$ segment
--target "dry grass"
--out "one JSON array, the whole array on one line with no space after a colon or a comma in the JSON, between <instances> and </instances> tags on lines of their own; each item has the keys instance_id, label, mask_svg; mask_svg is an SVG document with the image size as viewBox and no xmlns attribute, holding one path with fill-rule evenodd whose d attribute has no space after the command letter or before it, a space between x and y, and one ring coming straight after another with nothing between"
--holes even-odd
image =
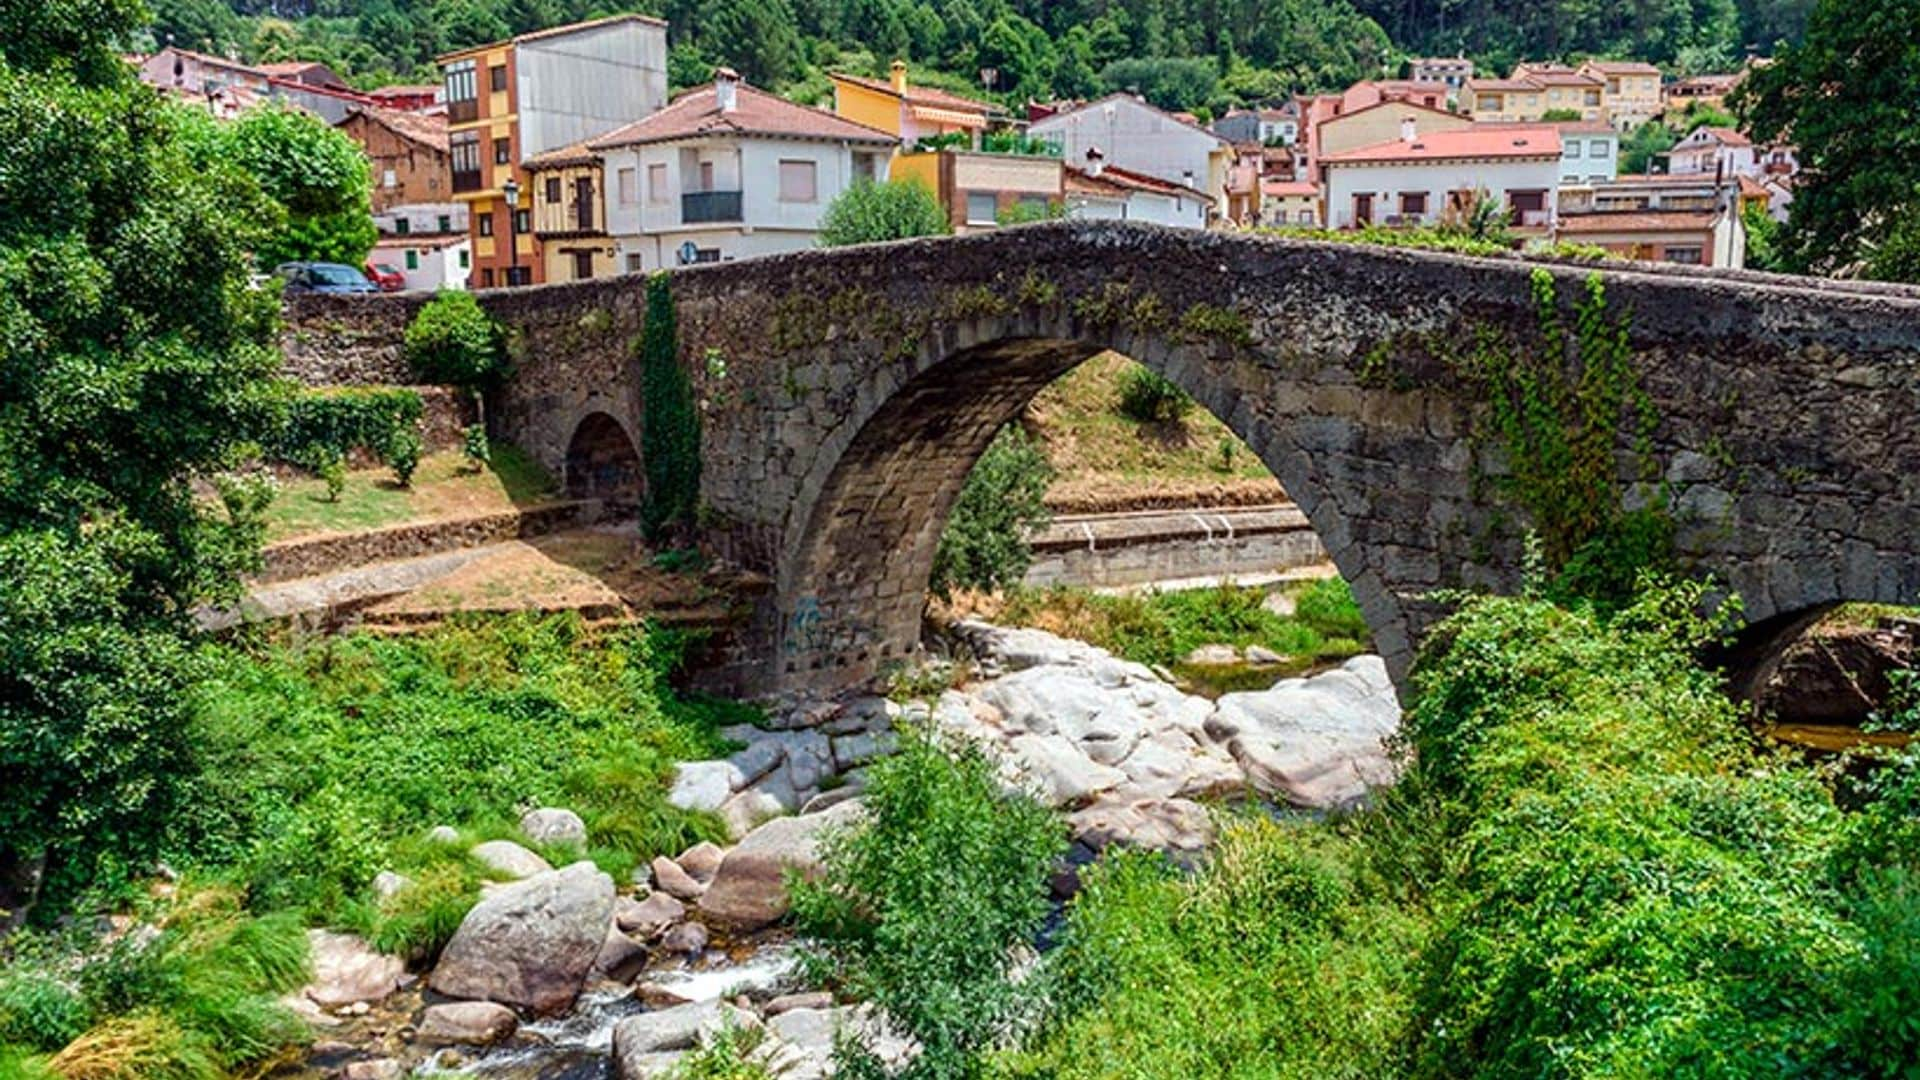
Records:
<instances>
[{"instance_id":1,"label":"dry grass","mask_svg":"<svg viewBox=\"0 0 1920 1080\"><path fill-rule=\"evenodd\" d=\"M215 1060L171 1019L154 1013L139 1013L107 1020L74 1040L48 1062L50 1071L64 1080L218 1080L224 1075Z\"/></svg>"}]
</instances>

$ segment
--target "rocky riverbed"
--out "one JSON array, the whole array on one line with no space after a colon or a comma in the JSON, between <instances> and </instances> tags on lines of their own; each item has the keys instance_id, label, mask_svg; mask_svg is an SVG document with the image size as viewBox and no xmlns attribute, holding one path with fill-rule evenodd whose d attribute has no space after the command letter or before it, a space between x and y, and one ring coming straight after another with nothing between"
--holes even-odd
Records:
<instances>
[{"instance_id":1,"label":"rocky riverbed","mask_svg":"<svg viewBox=\"0 0 1920 1080\"><path fill-rule=\"evenodd\" d=\"M1004 779L1063 812L1075 840L1055 887L1063 898L1075 888L1073 870L1115 844L1153 849L1185 864L1200 859L1214 835L1208 805L1242 799L1311 812L1350 807L1396 775L1386 741L1398 727L1399 709L1380 659L1364 655L1330 671L1212 700L1186 693L1148 668L1042 632L963 622L956 630L979 661L978 678L929 700L902 705L879 698L793 705L770 716L767 726L726 730L743 748L725 760L681 764L670 797L678 806L719 812L735 838L730 848L707 843L644 867L632 882L616 882L586 861L556 869L519 843L491 840L471 853L513 880L488 887L429 973L413 973L349 935L314 931L316 981L290 1000L320 1030L313 1056L298 1076L365 1080L449 1074L528 1080L665 1076L684 1053L731 1027L761 1030L758 1052L792 1080L828 1075L835 1031L860 1028L885 1056L914 1053L867 1010L800 986L779 922L787 911L783 874L817 872L818 839L828 830L858 822L866 767L889 751L902 722L986 743L1002 763ZM565 808L541 808L520 823L529 841L586 843L585 825ZM375 891L405 890L410 882L383 874Z\"/></svg>"}]
</instances>

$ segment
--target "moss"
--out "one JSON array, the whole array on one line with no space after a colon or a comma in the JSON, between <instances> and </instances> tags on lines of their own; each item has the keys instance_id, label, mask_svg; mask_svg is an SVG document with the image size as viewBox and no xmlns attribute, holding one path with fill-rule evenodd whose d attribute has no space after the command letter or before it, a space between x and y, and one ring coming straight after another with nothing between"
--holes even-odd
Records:
<instances>
[{"instance_id":1,"label":"moss","mask_svg":"<svg viewBox=\"0 0 1920 1080\"><path fill-rule=\"evenodd\" d=\"M1182 314L1179 324L1180 333L1186 340L1195 342L1215 341L1243 348L1252 344L1252 330L1245 317L1230 309L1202 302L1191 306Z\"/></svg>"},{"instance_id":2,"label":"moss","mask_svg":"<svg viewBox=\"0 0 1920 1080\"><path fill-rule=\"evenodd\" d=\"M1059 302L1059 290L1056 284L1030 269L1023 277L1016 291L1016 298L1021 304L1037 306L1049 306Z\"/></svg>"},{"instance_id":3,"label":"moss","mask_svg":"<svg viewBox=\"0 0 1920 1080\"><path fill-rule=\"evenodd\" d=\"M958 290L949 296L942 310L943 318L952 320L1004 315L1012 310L1012 304L992 288L986 285L978 285Z\"/></svg>"}]
</instances>

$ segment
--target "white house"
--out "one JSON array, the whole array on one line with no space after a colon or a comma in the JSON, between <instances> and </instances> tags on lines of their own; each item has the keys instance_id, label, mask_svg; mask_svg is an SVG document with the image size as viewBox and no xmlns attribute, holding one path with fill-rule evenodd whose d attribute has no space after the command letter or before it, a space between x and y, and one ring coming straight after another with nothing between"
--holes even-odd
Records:
<instances>
[{"instance_id":1,"label":"white house","mask_svg":"<svg viewBox=\"0 0 1920 1080\"><path fill-rule=\"evenodd\" d=\"M1226 206L1227 173L1233 157L1233 145L1224 137L1163 111L1130 94L1117 93L1033 123L1028 129L1031 136L1060 144L1066 162L1085 161L1088 150L1100 150L1107 165L1204 192L1219 206Z\"/></svg>"},{"instance_id":2,"label":"white house","mask_svg":"<svg viewBox=\"0 0 1920 1080\"><path fill-rule=\"evenodd\" d=\"M456 233L466 234L469 225L468 204L459 202L403 203L374 213L373 218L381 237L399 237Z\"/></svg>"},{"instance_id":3,"label":"white house","mask_svg":"<svg viewBox=\"0 0 1920 1080\"><path fill-rule=\"evenodd\" d=\"M445 289L465 290L471 270L471 246L465 231L450 235L383 236L366 258L367 265L389 267L402 273L406 291L437 291Z\"/></svg>"},{"instance_id":4,"label":"white house","mask_svg":"<svg viewBox=\"0 0 1920 1080\"><path fill-rule=\"evenodd\" d=\"M1730 177L1740 175L1754 176L1759 170L1756 150L1750 139L1740 132L1728 128L1700 127L1681 140L1669 152L1669 172L1676 174L1712 174L1718 172Z\"/></svg>"},{"instance_id":5,"label":"white house","mask_svg":"<svg viewBox=\"0 0 1920 1080\"><path fill-rule=\"evenodd\" d=\"M1741 209L1749 187L1755 200L1767 197L1764 189L1750 179L1709 173L1636 175L1561 190L1556 235L1563 240L1601 247L1629 259L1737 269L1745 266L1746 235Z\"/></svg>"},{"instance_id":6,"label":"white house","mask_svg":"<svg viewBox=\"0 0 1920 1080\"><path fill-rule=\"evenodd\" d=\"M885 179L896 136L824 111L797 105L742 83L734 72L721 68L711 86L683 94L658 112L594 139L586 147L601 157L606 186L606 226L617 247L619 265L626 271L653 270L689 262L713 262L814 247L825 209L839 194L858 181Z\"/></svg>"},{"instance_id":7,"label":"white house","mask_svg":"<svg viewBox=\"0 0 1920 1080\"><path fill-rule=\"evenodd\" d=\"M1324 156L1319 162L1325 224L1332 228L1355 228L1370 224L1412 225L1436 223L1451 214L1465 214L1482 198L1493 198L1507 209L1516 228L1546 230L1553 220L1563 152L1560 134L1551 126L1524 126L1500 124L1418 134L1408 129L1400 140Z\"/></svg>"},{"instance_id":8,"label":"white house","mask_svg":"<svg viewBox=\"0 0 1920 1080\"><path fill-rule=\"evenodd\" d=\"M1064 199L1068 218L1091 220L1125 220L1204 230L1214 201L1200 190L1106 164L1099 151L1090 151L1084 169L1067 165L1064 178Z\"/></svg>"}]
</instances>

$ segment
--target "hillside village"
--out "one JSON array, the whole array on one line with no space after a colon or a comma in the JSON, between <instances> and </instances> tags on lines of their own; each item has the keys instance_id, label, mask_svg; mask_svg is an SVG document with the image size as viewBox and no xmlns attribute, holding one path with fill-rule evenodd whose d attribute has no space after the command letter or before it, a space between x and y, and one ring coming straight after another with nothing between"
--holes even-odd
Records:
<instances>
[{"instance_id":1,"label":"hillside village","mask_svg":"<svg viewBox=\"0 0 1920 1080\"><path fill-rule=\"evenodd\" d=\"M1672 78L1652 64L1628 60L1519 64L1506 74L1478 72L1466 58L1413 58L1402 75L1230 111L1206 124L1123 91L1092 100L1029 101L1023 111L916 82L901 60L882 79L832 72L830 101L817 106L786 101L721 66L706 84L669 96L667 23L629 14L537 31L440 57L443 83L355 90L321 63L246 64L171 46L135 59L143 81L226 119L270 101L311 111L362 145L374 171L372 207L380 238L366 260L386 289L488 288L570 281L815 247L828 206L860 181L915 181L935 193L955 234L1050 218L1141 221L1186 229L1387 230L1478 221L1518 248L1576 244L1621 258L1736 269L1746 266L1749 215L1785 221L1798 165L1792 145L1755 146L1723 110L1742 73ZM1681 137L1637 172L1626 170L1622 142L1646 125L1665 125Z\"/></svg>"}]
</instances>

